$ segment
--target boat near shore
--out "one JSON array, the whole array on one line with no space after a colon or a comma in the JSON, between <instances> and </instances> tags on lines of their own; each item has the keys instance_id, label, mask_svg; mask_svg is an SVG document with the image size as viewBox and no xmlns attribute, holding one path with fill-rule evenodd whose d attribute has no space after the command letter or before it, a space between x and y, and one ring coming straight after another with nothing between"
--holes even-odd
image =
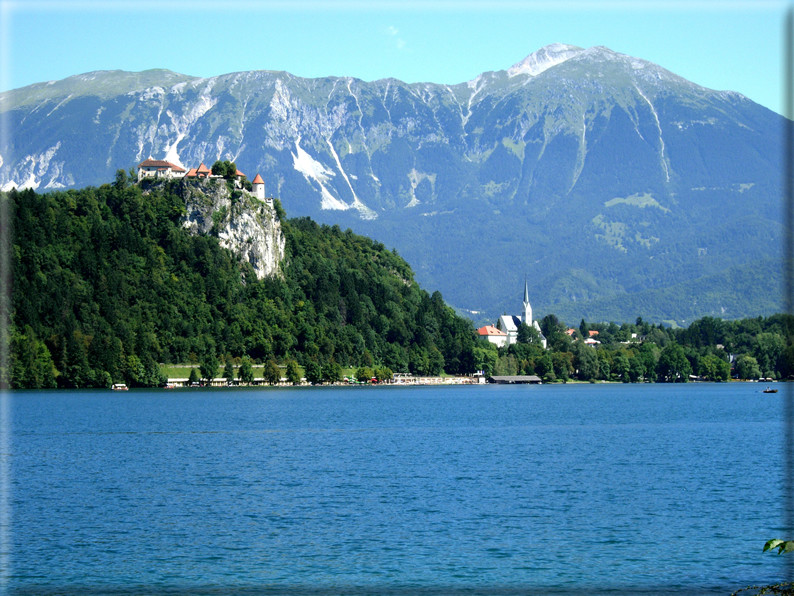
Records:
<instances>
[{"instance_id":1,"label":"boat near shore","mask_svg":"<svg viewBox=\"0 0 794 596\"><path fill-rule=\"evenodd\" d=\"M112 385L111 389L115 391L127 391L128 387L123 383L117 383Z\"/></svg>"}]
</instances>

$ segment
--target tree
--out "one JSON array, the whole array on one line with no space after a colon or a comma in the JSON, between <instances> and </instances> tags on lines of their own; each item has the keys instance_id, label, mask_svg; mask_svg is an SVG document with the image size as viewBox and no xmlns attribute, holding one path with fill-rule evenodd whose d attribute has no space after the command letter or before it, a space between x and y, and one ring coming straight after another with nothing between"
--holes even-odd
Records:
<instances>
[{"instance_id":1,"label":"tree","mask_svg":"<svg viewBox=\"0 0 794 596\"><path fill-rule=\"evenodd\" d=\"M274 197L273 204L277 219L282 222L286 220L286 213L279 199Z\"/></svg>"},{"instance_id":2,"label":"tree","mask_svg":"<svg viewBox=\"0 0 794 596\"><path fill-rule=\"evenodd\" d=\"M393 371L387 367L375 368L375 375L379 382L388 381L393 380Z\"/></svg>"},{"instance_id":3,"label":"tree","mask_svg":"<svg viewBox=\"0 0 794 596\"><path fill-rule=\"evenodd\" d=\"M294 360L289 360L286 365L286 376L289 382L294 385L299 385L301 381L301 376L299 368L297 362Z\"/></svg>"},{"instance_id":4,"label":"tree","mask_svg":"<svg viewBox=\"0 0 794 596\"><path fill-rule=\"evenodd\" d=\"M137 356L131 353L126 360L126 376L125 374L126 381L129 386L145 386L146 371L143 364Z\"/></svg>"},{"instance_id":5,"label":"tree","mask_svg":"<svg viewBox=\"0 0 794 596\"><path fill-rule=\"evenodd\" d=\"M220 365L214 353L209 353L200 365L201 378L211 383L213 379L217 377L219 371Z\"/></svg>"},{"instance_id":6,"label":"tree","mask_svg":"<svg viewBox=\"0 0 794 596\"><path fill-rule=\"evenodd\" d=\"M279 367L273 359L269 359L264 368L263 375L265 381L272 385L275 385L279 383L281 378L281 372Z\"/></svg>"},{"instance_id":7,"label":"tree","mask_svg":"<svg viewBox=\"0 0 794 596\"><path fill-rule=\"evenodd\" d=\"M573 365L573 354L570 352L556 352L552 354L552 359L555 375L564 382L567 382L574 370Z\"/></svg>"},{"instance_id":8,"label":"tree","mask_svg":"<svg viewBox=\"0 0 794 596\"><path fill-rule=\"evenodd\" d=\"M235 163L227 160L223 161L217 160L212 166L211 170L213 175L225 177L225 179L232 180L236 177L237 167Z\"/></svg>"},{"instance_id":9,"label":"tree","mask_svg":"<svg viewBox=\"0 0 794 596\"><path fill-rule=\"evenodd\" d=\"M708 354L700 360L701 374L712 381L728 381L730 377L730 365L728 362L713 354Z\"/></svg>"},{"instance_id":10,"label":"tree","mask_svg":"<svg viewBox=\"0 0 794 596\"><path fill-rule=\"evenodd\" d=\"M644 376L646 381L654 381L656 368L661 353L661 349L656 344L648 342L643 342L637 355L641 360L644 366Z\"/></svg>"},{"instance_id":11,"label":"tree","mask_svg":"<svg viewBox=\"0 0 794 596\"><path fill-rule=\"evenodd\" d=\"M494 372L494 371L498 357L498 352L495 346L489 343L480 343L480 344L472 348L474 364L475 370L482 370L486 377L490 377Z\"/></svg>"},{"instance_id":12,"label":"tree","mask_svg":"<svg viewBox=\"0 0 794 596\"><path fill-rule=\"evenodd\" d=\"M601 349L597 351L598 363L598 377L603 380L610 380L611 369L611 365L609 357L606 350Z\"/></svg>"},{"instance_id":13,"label":"tree","mask_svg":"<svg viewBox=\"0 0 794 596\"><path fill-rule=\"evenodd\" d=\"M365 367L361 367L357 369L355 375L357 381L361 382L363 381L368 383L376 375L372 369Z\"/></svg>"},{"instance_id":14,"label":"tree","mask_svg":"<svg viewBox=\"0 0 794 596\"><path fill-rule=\"evenodd\" d=\"M342 379L342 371L341 367L337 362L331 361L322 367L322 378L324 382L332 383L336 383Z\"/></svg>"},{"instance_id":15,"label":"tree","mask_svg":"<svg viewBox=\"0 0 794 596\"><path fill-rule=\"evenodd\" d=\"M584 318L582 318L582 319L579 326L579 330L583 338L585 338L589 337L589 327Z\"/></svg>"},{"instance_id":16,"label":"tree","mask_svg":"<svg viewBox=\"0 0 794 596\"><path fill-rule=\"evenodd\" d=\"M599 361L595 349L585 345L583 342L577 342L575 358L575 365L578 370L578 376L580 380L592 380L596 379L599 373Z\"/></svg>"},{"instance_id":17,"label":"tree","mask_svg":"<svg viewBox=\"0 0 794 596\"><path fill-rule=\"evenodd\" d=\"M794 375L794 345L788 345L784 351L779 361L780 367L780 372L782 376L787 378Z\"/></svg>"},{"instance_id":18,"label":"tree","mask_svg":"<svg viewBox=\"0 0 794 596\"><path fill-rule=\"evenodd\" d=\"M632 382L638 382L644 377L646 373L646 369L642 358L638 355L634 355L633 357L629 358L629 377Z\"/></svg>"},{"instance_id":19,"label":"tree","mask_svg":"<svg viewBox=\"0 0 794 596\"><path fill-rule=\"evenodd\" d=\"M128 181L127 172L123 169L118 169L116 172L114 181L113 185L115 189L120 190L124 190L128 185Z\"/></svg>"},{"instance_id":20,"label":"tree","mask_svg":"<svg viewBox=\"0 0 794 596\"><path fill-rule=\"evenodd\" d=\"M556 380L556 376L554 370L553 362L550 354L547 351L536 364L535 368L538 376L545 382L552 382Z\"/></svg>"},{"instance_id":21,"label":"tree","mask_svg":"<svg viewBox=\"0 0 794 596\"><path fill-rule=\"evenodd\" d=\"M168 383L168 377L166 372L153 360L149 356L149 359L145 366L146 377L145 382L147 386L153 386L162 387ZM110 382L105 386L110 386Z\"/></svg>"},{"instance_id":22,"label":"tree","mask_svg":"<svg viewBox=\"0 0 794 596\"><path fill-rule=\"evenodd\" d=\"M337 383L342 380L342 367L334 361L330 361L323 368L323 381L327 383Z\"/></svg>"},{"instance_id":23,"label":"tree","mask_svg":"<svg viewBox=\"0 0 794 596\"><path fill-rule=\"evenodd\" d=\"M784 338L775 333L759 333L755 338L753 342L753 355L756 359L759 367L761 371L777 370L778 362L786 346Z\"/></svg>"},{"instance_id":24,"label":"tree","mask_svg":"<svg viewBox=\"0 0 794 596\"><path fill-rule=\"evenodd\" d=\"M195 368L191 368L188 381L190 385L191 384L198 383L200 379L200 377L198 373Z\"/></svg>"},{"instance_id":25,"label":"tree","mask_svg":"<svg viewBox=\"0 0 794 596\"><path fill-rule=\"evenodd\" d=\"M739 378L744 380L751 379L756 379L761 377L761 372L756 359L748 354L741 354L736 360L735 365L735 369Z\"/></svg>"},{"instance_id":26,"label":"tree","mask_svg":"<svg viewBox=\"0 0 794 596\"><path fill-rule=\"evenodd\" d=\"M657 380L661 382L688 382L689 376L692 372L691 366L685 354L683 347L675 343L671 343L662 350L656 369L657 375Z\"/></svg>"},{"instance_id":27,"label":"tree","mask_svg":"<svg viewBox=\"0 0 794 596\"><path fill-rule=\"evenodd\" d=\"M232 382L235 379L233 363L231 359L228 359L224 369L223 376L228 382Z\"/></svg>"},{"instance_id":28,"label":"tree","mask_svg":"<svg viewBox=\"0 0 794 596\"><path fill-rule=\"evenodd\" d=\"M251 384L254 379L254 374L253 369L250 358L247 356L244 357L238 370L239 380L246 384Z\"/></svg>"},{"instance_id":29,"label":"tree","mask_svg":"<svg viewBox=\"0 0 794 596\"><path fill-rule=\"evenodd\" d=\"M312 384L318 384L322 383L323 379L323 371L321 366L316 360L311 360L305 364L305 376L308 382Z\"/></svg>"},{"instance_id":30,"label":"tree","mask_svg":"<svg viewBox=\"0 0 794 596\"><path fill-rule=\"evenodd\" d=\"M443 356L436 346L432 346L428 352L428 363L427 374L434 376L440 375L443 371L445 361Z\"/></svg>"},{"instance_id":31,"label":"tree","mask_svg":"<svg viewBox=\"0 0 794 596\"><path fill-rule=\"evenodd\" d=\"M37 339L32 328L26 325L24 335L12 334L11 351L12 356L11 379L13 388L56 388L56 378L59 374L52 360L50 352L44 343Z\"/></svg>"},{"instance_id":32,"label":"tree","mask_svg":"<svg viewBox=\"0 0 794 596\"><path fill-rule=\"evenodd\" d=\"M539 324L542 333L547 339L549 343L553 343L555 340L557 335L563 333L565 328L560 322L556 315L552 314L548 314L542 318Z\"/></svg>"},{"instance_id":33,"label":"tree","mask_svg":"<svg viewBox=\"0 0 794 596\"><path fill-rule=\"evenodd\" d=\"M628 358L624 353L620 352L613 359L611 371L615 378L615 380L619 380L625 383L630 382L630 363Z\"/></svg>"},{"instance_id":34,"label":"tree","mask_svg":"<svg viewBox=\"0 0 794 596\"><path fill-rule=\"evenodd\" d=\"M531 327L524 322L521 322L517 331L517 342L525 344L534 343L540 343L540 335L534 327Z\"/></svg>"}]
</instances>

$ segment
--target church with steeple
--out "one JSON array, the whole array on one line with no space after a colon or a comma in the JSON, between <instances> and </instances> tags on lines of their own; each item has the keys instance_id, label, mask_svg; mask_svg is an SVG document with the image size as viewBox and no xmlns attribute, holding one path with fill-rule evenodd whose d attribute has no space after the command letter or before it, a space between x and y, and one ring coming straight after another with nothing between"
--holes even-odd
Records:
<instances>
[{"instance_id":1,"label":"church with steeple","mask_svg":"<svg viewBox=\"0 0 794 596\"><path fill-rule=\"evenodd\" d=\"M507 345L517 343L518 328L523 321L527 325L536 329L540 337L541 342L544 348L547 349L547 341L543 334L537 321L533 321L532 314L532 309L530 304L527 280L525 279L525 285L523 301L523 314L520 316L516 316L504 314L499 318L498 325L499 329L507 334Z\"/></svg>"}]
</instances>

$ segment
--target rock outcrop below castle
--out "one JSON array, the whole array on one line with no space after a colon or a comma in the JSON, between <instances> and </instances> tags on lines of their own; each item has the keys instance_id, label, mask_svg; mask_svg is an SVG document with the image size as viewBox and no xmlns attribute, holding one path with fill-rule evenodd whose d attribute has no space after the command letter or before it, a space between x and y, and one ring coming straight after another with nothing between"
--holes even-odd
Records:
<instances>
[{"instance_id":1,"label":"rock outcrop below castle","mask_svg":"<svg viewBox=\"0 0 794 596\"><path fill-rule=\"evenodd\" d=\"M185 201L186 213L183 218L183 225L193 234L212 234L218 237L221 245L238 255L242 260L250 263L259 279L269 276L280 275L280 263L284 257L285 238L272 201L258 199L250 192L240 189L230 189L224 180L183 180L180 185L180 192Z\"/></svg>"}]
</instances>

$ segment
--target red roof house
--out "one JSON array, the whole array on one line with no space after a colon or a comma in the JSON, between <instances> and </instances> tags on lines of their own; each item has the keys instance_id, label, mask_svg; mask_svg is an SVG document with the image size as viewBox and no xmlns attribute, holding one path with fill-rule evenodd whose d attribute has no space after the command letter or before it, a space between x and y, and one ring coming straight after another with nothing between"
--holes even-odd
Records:
<instances>
[{"instance_id":1,"label":"red roof house","mask_svg":"<svg viewBox=\"0 0 794 596\"><path fill-rule=\"evenodd\" d=\"M491 325L486 325L477 330L478 335L481 340L489 342L501 347L507 344L508 334Z\"/></svg>"}]
</instances>

